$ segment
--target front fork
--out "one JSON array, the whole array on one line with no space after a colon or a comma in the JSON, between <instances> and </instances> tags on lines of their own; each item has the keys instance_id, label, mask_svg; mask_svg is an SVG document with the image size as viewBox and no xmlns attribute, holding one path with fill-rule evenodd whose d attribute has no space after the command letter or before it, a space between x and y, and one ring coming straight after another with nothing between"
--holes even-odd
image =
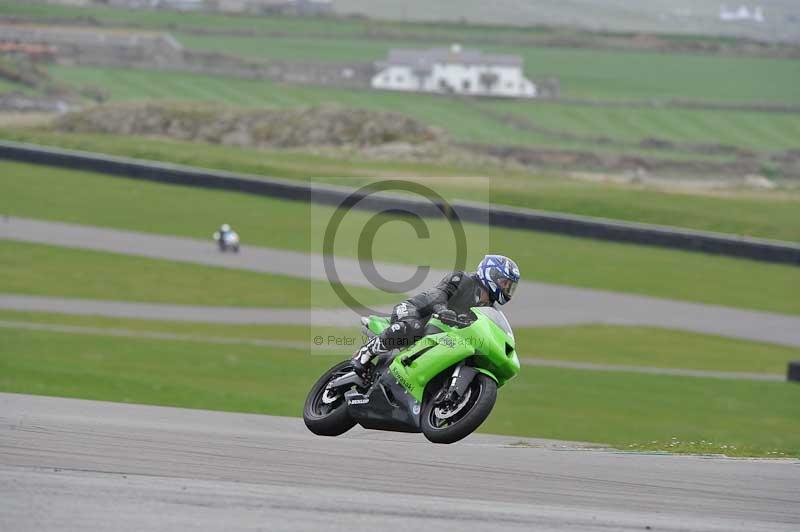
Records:
<instances>
[{"instance_id":1,"label":"front fork","mask_svg":"<svg viewBox=\"0 0 800 532\"><path fill-rule=\"evenodd\" d=\"M440 391L439 396L436 397L435 401L438 402L443 400L452 401L456 400L464 395L469 386L478 372L475 368L468 366L462 360L455 368L449 380L448 386Z\"/></svg>"}]
</instances>

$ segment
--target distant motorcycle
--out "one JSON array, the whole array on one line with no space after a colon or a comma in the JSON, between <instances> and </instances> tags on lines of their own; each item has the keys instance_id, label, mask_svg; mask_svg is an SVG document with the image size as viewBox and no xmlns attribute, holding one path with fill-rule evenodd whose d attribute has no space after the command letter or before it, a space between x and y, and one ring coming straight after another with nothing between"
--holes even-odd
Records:
<instances>
[{"instance_id":1,"label":"distant motorcycle","mask_svg":"<svg viewBox=\"0 0 800 532\"><path fill-rule=\"evenodd\" d=\"M498 388L517 375L520 369L513 332L503 313L493 307L474 307L470 316L460 316L454 320L435 314L428 322L423 339L404 350L379 355L365 381L354 372L351 360L340 362L320 377L307 396L303 418L308 429L317 435L338 436L358 424L367 429L408 432L421 432L433 443L453 443L472 433L489 415L494 405ZM379 334L390 325L387 318L372 316L361 318L365 333L371 336Z\"/></svg>"},{"instance_id":2,"label":"distant motorcycle","mask_svg":"<svg viewBox=\"0 0 800 532\"><path fill-rule=\"evenodd\" d=\"M220 252L225 252L229 250L233 251L234 253L238 253L240 248L240 242L238 234L234 231L229 231L220 236L219 230L213 234L213 239L217 242Z\"/></svg>"}]
</instances>

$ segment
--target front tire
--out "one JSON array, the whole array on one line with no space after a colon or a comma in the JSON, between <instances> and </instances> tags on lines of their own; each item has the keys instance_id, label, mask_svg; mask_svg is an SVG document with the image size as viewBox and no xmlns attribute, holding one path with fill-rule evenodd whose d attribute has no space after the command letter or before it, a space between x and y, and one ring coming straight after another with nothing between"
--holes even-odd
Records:
<instances>
[{"instance_id":1,"label":"front tire","mask_svg":"<svg viewBox=\"0 0 800 532\"><path fill-rule=\"evenodd\" d=\"M326 385L334 379L353 370L352 361L348 360L340 363L329 370L319 378L310 391L305 402L303 416L305 424L309 430L315 434L323 436L338 436L350 430L356 423L349 414L343 392L334 398L326 397Z\"/></svg>"},{"instance_id":2,"label":"front tire","mask_svg":"<svg viewBox=\"0 0 800 532\"><path fill-rule=\"evenodd\" d=\"M481 425L489 415L495 403L497 394L497 384L493 379L479 372L475 377L464 395L464 404L460 403L449 408L435 402L438 393L430 394L423 407L421 414L421 429L427 439L434 443L450 444L460 440L469 435Z\"/></svg>"}]
</instances>

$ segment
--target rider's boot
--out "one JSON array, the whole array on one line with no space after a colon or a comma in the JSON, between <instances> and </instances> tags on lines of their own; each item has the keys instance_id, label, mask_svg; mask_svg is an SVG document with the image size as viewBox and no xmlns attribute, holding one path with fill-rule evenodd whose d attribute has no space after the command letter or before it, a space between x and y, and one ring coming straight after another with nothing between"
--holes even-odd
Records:
<instances>
[{"instance_id":1,"label":"rider's boot","mask_svg":"<svg viewBox=\"0 0 800 532\"><path fill-rule=\"evenodd\" d=\"M388 351L383 344L380 338L376 336L371 339L356 352L352 360L354 370L358 376L365 380L369 371L370 362L373 357Z\"/></svg>"}]
</instances>

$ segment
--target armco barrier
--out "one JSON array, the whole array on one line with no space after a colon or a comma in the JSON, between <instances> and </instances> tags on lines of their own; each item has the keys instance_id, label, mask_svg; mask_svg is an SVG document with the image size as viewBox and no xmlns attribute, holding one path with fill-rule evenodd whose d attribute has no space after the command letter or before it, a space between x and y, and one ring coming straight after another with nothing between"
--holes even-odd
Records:
<instances>
[{"instance_id":1,"label":"armco barrier","mask_svg":"<svg viewBox=\"0 0 800 532\"><path fill-rule=\"evenodd\" d=\"M716 254L773 262L800 265L800 245L793 243L652 225L502 206L491 206L475 203L452 201L452 208L444 211L465 221L509 228L542 231L586 238L640 244ZM336 205L353 196L353 189L304 182L269 178L85 152L75 151L0 140L0 158L81 170L87 170L125 177L168 183L227 190L299 201ZM441 216L441 212L428 202L391 194L381 194L367 197L358 204L358 208L375 211L389 208L410 211L426 217Z\"/></svg>"}]
</instances>

